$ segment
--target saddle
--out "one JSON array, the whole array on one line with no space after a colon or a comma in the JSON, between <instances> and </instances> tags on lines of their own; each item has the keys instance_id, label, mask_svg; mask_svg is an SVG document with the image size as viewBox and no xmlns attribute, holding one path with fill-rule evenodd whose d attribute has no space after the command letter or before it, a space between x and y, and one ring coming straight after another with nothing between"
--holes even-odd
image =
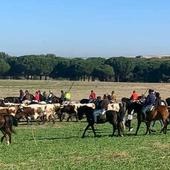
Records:
<instances>
[{"instance_id":1,"label":"saddle","mask_svg":"<svg viewBox=\"0 0 170 170\"><path fill-rule=\"evenodd\" d=\"M96 110L95 112L97 113L95 113L97 117L97 123L104 123L106 119L106 111L104 110L105 111L101 110Z\"/></svg>"},{"instance_id":2,"label":"saddle","mask_svg":"<svg viewBox=\"0 0 170 170\"><path fill-rule=\"evenodd\" d=\"M150 112L154 110L155 108L155 106L152 106L151 108L146 111L149 112Z\"/></svg>"}]
</instances>

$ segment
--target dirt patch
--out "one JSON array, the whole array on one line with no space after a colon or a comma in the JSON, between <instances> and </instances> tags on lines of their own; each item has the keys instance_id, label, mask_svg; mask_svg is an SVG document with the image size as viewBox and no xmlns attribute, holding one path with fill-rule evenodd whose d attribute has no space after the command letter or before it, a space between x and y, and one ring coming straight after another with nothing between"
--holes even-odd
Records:
<instances>
[{"instance_id":1,"label":"dirt patch","mask_svg":"<svg viewBox=\"0 0 170 170\"><path fill-rule=\"evenodd\" d=\"M154 142L156 143L153 143L152 147L155 149L170 149L170 143L164 144L163 144L159 142Z\"/></svg>"},{"instance_id":2,"label":"dirt patch","mask_svg":"<svg viewBox=\"0 0 170 170\"><path fill-rule=\"evenodd\" d=\"M112 159L118 159L116 158L120 159L124 159L125 157L125 159L130 157L129 153L128 153L124 151L120 152L113 152L111 156L109 157Z\"/></svg>"},{"instance_id":3,"label":"dirt patch","mask_svg":"<svg viewBox=\"0 0 170 170\"><path fill-rule=\"evenodd\" d=\"M78 155L80 154L76 154L73 156L71 156L71 158L74 162L79 163L83 161L87 161L94 160L92 161L99 160L110 160L112 161L118 159L127 159L131 158L131 157L128 152L122 151L118 152L117 150L116 152L108 153L104 154L102 153L94 155L84 156Z\"/></svg>"}]
</instances>

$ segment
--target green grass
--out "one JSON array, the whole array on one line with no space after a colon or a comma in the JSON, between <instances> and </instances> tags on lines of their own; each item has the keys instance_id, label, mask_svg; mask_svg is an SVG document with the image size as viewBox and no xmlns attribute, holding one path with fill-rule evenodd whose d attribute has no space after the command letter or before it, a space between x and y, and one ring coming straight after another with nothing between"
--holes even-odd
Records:
<instances>
[{"instance_id":1,"label":"green grass","mask_svg":"<svg viewBox=\"0 0 170 170\"><path fill-rule=\"evenodd\" d=\"M87 131L86 138L82 139L81 136L86 124L85 122L57 122L54 126L51 123L43 125L21 125L15 129L18 134L12 136L12 143L9 147L4 143L0 145L0 169L31 169L33 170L60 169L123 169L169 169L170 153L169 151L170 147L170 134L165 135L158 132L154 133L151 135L144 136L145 126L143 125L140 130L138 136L133 136L134 131L130 133L126 131L126 135L123 137L109 137L112 131L112 128L110 124L105 124L94 126L97 128L97 132L102 137L94 138L91 130ZM161 127L157 124L157 130Z\"/></svg>"}]
</instances>

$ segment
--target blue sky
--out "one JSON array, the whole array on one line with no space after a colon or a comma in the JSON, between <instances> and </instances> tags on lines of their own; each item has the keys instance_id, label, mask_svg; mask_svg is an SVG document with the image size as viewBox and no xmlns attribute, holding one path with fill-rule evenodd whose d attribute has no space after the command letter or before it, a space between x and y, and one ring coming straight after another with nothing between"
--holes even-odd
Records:
<instances>
[{"instance_id":1,"label":"blue sky","mask_svg":"<svg viewBox=\"0 0 170 170\"><path fill-rule=\"evenodd\" d=\"M69 57L102 57L123 56L150 55L166 55L170 54L170 0L0 0L0 20L1 24L0 29L0 51L3 51L11 55L15 55L17 56L29 54L43 54L52 53L58 56Z\"/></svg>"}]
</instances>

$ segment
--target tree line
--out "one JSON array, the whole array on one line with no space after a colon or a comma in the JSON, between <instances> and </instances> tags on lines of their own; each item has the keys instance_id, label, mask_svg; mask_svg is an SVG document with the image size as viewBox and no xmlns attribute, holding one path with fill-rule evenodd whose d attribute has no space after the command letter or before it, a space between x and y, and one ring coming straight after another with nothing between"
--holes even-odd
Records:
<instances>
[{"instance_id":1,"label":"tree line","mask_svg":"<svg viewBox=\"0 0 170 170\"><path fill-rule=\"evenodd\" d=\"M103 81L129 82L170 82L170 57L152 58L146 58L139 56L133 58L125 57L113 57L108 59L100 57L90 57L85 59L81 58L68 58L58 57L54 54L40 55L11 56L3 52L0 52L0 78L21 79L57 79L77 80L86 81L84 80L92 81L96 80Z\"/></svg>"}]
</instances>

